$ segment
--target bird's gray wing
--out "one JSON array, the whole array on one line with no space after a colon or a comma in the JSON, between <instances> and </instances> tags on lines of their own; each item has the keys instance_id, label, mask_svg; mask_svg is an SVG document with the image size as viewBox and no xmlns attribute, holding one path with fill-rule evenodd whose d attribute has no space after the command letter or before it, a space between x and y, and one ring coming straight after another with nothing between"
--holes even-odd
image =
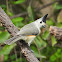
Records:
<instances>
[{"instance_id":1,"label":"bird's gray wing","mask_svg":"<svg viewBox=\"0 0 62 62\"><path fill-rule=\"evenodd\" d=\"M23 36L28 35L38 35L39 33L39 31L35 24L33 22L29 24L28 24L21 28L21 30L16 34L19 35L25 35Z\"/></svg>"},{"instance_id":2,"label":"bird's gray wing","mask_svg":"<svg viewBox=\"0 0 62 62\"><path fill-rule=\"evenodd\" d=\"M18 40L27 38L23 36L32 35L38 35L39 34L39 30L38 29L34 23L29 23L31 24L28 24L21 28L21 29L17 34L17 35L13 37L6 41L5 40L5 44L8 44L9 45L17 41Z\"/></svg>"}]
</instances>

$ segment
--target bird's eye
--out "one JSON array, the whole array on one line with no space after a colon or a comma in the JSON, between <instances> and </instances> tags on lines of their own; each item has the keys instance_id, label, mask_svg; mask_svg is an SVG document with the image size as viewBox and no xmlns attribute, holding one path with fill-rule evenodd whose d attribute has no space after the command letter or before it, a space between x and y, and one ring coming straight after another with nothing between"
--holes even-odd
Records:
<instances>
[{"instance_id":1,"label":"bird's eye","mask_svg":"<svg viewBox=\"0 0 62 62\"><path fill-rule=\"evenodd\" d=\"M42 22L43 21L39 22L42 23Z\"/></svg>"}]
</instances>

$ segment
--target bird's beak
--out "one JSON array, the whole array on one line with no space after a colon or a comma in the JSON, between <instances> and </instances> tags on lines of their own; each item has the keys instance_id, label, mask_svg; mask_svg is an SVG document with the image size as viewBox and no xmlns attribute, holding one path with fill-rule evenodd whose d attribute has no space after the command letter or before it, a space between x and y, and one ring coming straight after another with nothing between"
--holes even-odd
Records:
<instances>
[{"instance_id":1,"label":"bird's beak","mask_svg":"<svg viewBox=\"0 0 62 62\"><path fill-rule=\"evenodd\" d=\"M42 21L46 23L46 19L48 15L47 13L42 19Z\"/></svg>"},{"instance_id":2,"label":"bird's beak","mask_svg":"<svg viewBox=\"0 0 62 62\"><path fill-rule=\"evenodd\" d=\"M47 26L45 25L41 26L44 28Z\"/></svg>"}]
</instances>

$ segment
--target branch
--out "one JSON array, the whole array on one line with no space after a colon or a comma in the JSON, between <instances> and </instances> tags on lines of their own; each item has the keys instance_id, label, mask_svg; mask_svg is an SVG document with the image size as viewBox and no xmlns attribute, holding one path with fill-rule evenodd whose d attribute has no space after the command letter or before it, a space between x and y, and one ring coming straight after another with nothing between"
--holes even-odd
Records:
<instances>
[{"instance_id":1,"label":"branch","mask_svg":"<svg viewBox=\"0 0 62 62\"><path fill-rule=\"evenodd\" d=\"M56 0L52 2L42 6L43 7L38 8L34 10L36 12L49 6L57 2L59 2L59 0Z\"/></svg>"},{"instance_id":2,"label":"branch","mask_svg":"<svg viewBox=\"0 0 62 62\"><path fill-rule=\"evenodd\" d=\"M18 31L18 30L15 26L10 19L6 14L0 6L0 21L3 25L8 31L12 36L15 36ZM17 41L17 46L18 44L20 48L21 50L21 51L25 57L28 62L39 62L37 58L35 56L31 51L31 50L27 44L23 41Z\"/></svg>"},{"instance_id":3,"label":"branch","mask_svg":"<svg viewBox=\"0 0 62 62\"><path fill-rule=\"evenodd\" d=\"M50 29L49 30L51 35L55 35L54 36L57 40L61 40L62 42L62 28L59 28L55 26L50 26Z\"/></svg>"},{"instance_id":4,"label":"branch","mask_svg":"<svg viewBox=\"0 0 62 62\"><path fill-rule=\"evenodd\" d=\"M20 13L10 17L10 19L11 19L22 16L27 15L29 14L26 12L22 13Z\"/></svg>"},{"instance_id":5,"label":"branch","mask_svg":"<svg viewBox=\"0 0 62 62\"><path fill-rule=\"evenodd\" d=\"M37 11L41 11L40 10L45 8L55 3L55 2L59 2L59 0L56 0L52 2L42 6L39 8L34 9L34 12L38 13L37 12ZM28 13L26 12L22 13L20 13L10 17L11 19L16 17L28 15Z\"/></svg>"}]
</instances>

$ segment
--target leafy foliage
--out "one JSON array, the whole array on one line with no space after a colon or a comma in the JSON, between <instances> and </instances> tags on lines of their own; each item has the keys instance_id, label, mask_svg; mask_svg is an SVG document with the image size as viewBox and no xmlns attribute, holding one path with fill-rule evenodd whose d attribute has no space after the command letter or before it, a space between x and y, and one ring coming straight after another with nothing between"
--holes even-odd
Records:
<instances>
[{"instance_id":1,"label":"leafy foliage","mask_svg":"<svg viewBox=\"0 0 62 62\"><path fill-rule=\"evenodd\" d=\"M25 2L25 0L20 0L12 2L15 4L19 4Z\"/></svg>"},{"instance_id":2,"label":"leafy foliage","mask_svg":"<svg viewBox=\"0 0 62 62\"><path fill-rule=\"evenodd\" d=\"M50 62L55 62L56 60L57 58L58 60L61 56L61 49L57 49L57 50L50 58Z\"/></svg>"},{"instance_id":3,"label":"leafy foliage","mask_svg":"<svg viewBox=\"0 0 62 62\"><path fill-rule=\"evenodd\" d=\"M56 4L55 7L57 10L60 9L62 9L62 5L60 4Z\"/></svg>"},{"instance_id":4,"label":"leafy foliage","mask_svg":"<svg viewBox=\"0 0 62 62\"><path fill-rule=\"evenodd\" d=\"M30 4L27 9L29 18L31 21L34 21L34 12L32 7L31 6Z\"/></svg>"},{"instance_id":5,"label":"leafy foliage","mask_svg":"<svg viewBox=\"0 0 62 62\"><path fill-rule=\"evenodd\" d=\"M5 45L5 47L2 47L4 48L0 51L0 55L4 54L2 55L8 55L15 45L14 43L13 45L8 46L10 45Z\"/></svg>"},{"instance_id":6,"label":"leafy foliage","mask_svg":"<svg viewBox=\"0 0 62 62\"><path fill-rule=\"evenodd\" d=\"M24 20L22 17L19 17L12 19L13 24L15 24L17 26L21 26L25 25L21 22Z\"/></svg>"},{"instance_id":7,"label":"leafy foliage","mask_svg":"<svg viewBox=\"0 0 62 62\"><path fill-rule=\"evenodd\" d=\"M8 32L4 32L0 31L0 43L2 43L9 38L10 34Z\"/></svg>"},{"instance_id":8,"label":"leafy foliage","mask_svg":"<svg viewBox=\"0 0 62 62\"><path fill-rule=\"evenodd\" d=\"M52 44L53 47L57 42L54 36L51 36Z\"/></svg>"}]
</instances>

